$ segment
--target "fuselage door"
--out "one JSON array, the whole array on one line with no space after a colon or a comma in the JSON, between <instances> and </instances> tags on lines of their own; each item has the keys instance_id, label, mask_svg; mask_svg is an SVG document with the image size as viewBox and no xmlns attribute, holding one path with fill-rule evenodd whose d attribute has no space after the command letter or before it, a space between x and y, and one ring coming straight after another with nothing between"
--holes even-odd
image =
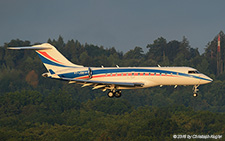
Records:
<instances>
[{"instance_id":1,"label":"fuselage door","mask_svg":"<svg viewBox=\"0 0 225 141\"><path fill-rule=\"evenodd\" d=\"M88 69L88 74L89 78L92 78L92 71L90 67Z\"/></svg>"}]
</instances>

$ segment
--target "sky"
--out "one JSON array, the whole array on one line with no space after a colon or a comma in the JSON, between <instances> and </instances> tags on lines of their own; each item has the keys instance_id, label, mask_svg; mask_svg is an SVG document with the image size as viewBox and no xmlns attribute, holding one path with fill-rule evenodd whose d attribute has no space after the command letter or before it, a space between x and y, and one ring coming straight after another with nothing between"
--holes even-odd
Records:
<instances>
[{"instance_id":1,"label":"sky","mask_svg":"<svg viewBox=\"0 0 225 141\"><path fill-rule=\"evenodd\" d=\"M224 16L225 10L225 0L138 0L55 0L0 0L0 46L1 46L13 39L29 40L32 43L42 43L47 42L48 39L58 39L59 35L61 35L65 42L72 39L80 41L82 44L87 43L105 47L106 48L114 47L119 51L123 51L124 53L137 46L142 47L144 51L147 51L146 46L153 43L153 41L160 37L166 38L167 42L174 40L182 41L184 35L188 39L192 48L198 48L202 54L208 42L212 41L215 36L221 31L225 31L225 20Z\"/></svg>"}]
</instances>

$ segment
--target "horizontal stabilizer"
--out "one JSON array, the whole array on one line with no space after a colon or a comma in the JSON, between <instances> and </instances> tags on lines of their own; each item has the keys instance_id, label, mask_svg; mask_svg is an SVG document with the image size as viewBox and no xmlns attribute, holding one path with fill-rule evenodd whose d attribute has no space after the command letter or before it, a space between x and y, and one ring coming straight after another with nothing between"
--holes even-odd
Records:
<instances>
[{"instance_id":1,"label":"horizontal stabilizer","mask_svg":"<svg viewBox=\"0 0 225 141\"><path fill-rule=\"evenodd\" d=\"M51 49L50 47L38 47L34 46L30 46L28 47L8 47L8 49L17 50L38 50Z\"/></svg>"}]
</instances>

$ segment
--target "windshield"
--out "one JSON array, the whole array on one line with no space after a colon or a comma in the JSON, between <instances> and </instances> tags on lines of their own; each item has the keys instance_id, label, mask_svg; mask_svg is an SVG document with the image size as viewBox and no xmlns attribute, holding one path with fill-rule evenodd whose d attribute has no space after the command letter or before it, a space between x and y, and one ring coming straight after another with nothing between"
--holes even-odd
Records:
<instances>
[{"instance_id":1,"label":"windshield","mask_svg":"<svg viewBox=\"0 0 225 141\"><path fill-rule=\"evenodd\" d=\"M187 74L199 74L200 72L196 70L192 70L187 72L189 73Z\"/></svg>"}]
</instances>

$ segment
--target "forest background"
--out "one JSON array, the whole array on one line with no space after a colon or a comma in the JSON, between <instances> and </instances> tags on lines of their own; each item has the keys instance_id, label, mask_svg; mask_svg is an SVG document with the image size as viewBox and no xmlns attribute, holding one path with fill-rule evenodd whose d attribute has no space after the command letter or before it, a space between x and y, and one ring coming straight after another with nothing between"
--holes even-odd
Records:
<instances>
[{"instance_id":1,"label":"forest background","mask_svg":"<svg viewBox=\"0 0 225 141\"><path fill-rule=\"evenodd\" d=\"M118 65L123 66L147 67L160 65L163 66L189 66L195 68L214 79L212 83L200 86L199 97L193 98L192 86L180 86L175 89L171 86L167 86L136 90L124 90L121 98L108 98L105 92L98 90L93 90L89 87L81 88L80 85L69 84L65 82L43 78L41 76L46 70L39 58L33 51L18 51L6 50L10 46L31 46L30 42L17 39L9 42L0 47L0 138L4 140L75 140L172 140L174 135L192 135L196 134L215 135L223 135L225 138L225 94L225 36L222 30L219 34L221 39L221 51L220 58L218 58L217 46L217 39L218 35L207 44L204 53L200 54L198 49L191 47L187 38L183 37L182 41L173 40L168 42L164 37L160 37L146 46L148 50L145 54L141 47L136 47L125 53L118 51L114 48L106 48L87 43L83 44L76 40L70 40L65 43L61 35L57 40L49 38L47 42L55 46L63 55L76 64L80 64L88 67L95 66L97 67L102 66L109 67ZM218 68L218 59L220 64Z\"/></svg>"}]
</instances>

